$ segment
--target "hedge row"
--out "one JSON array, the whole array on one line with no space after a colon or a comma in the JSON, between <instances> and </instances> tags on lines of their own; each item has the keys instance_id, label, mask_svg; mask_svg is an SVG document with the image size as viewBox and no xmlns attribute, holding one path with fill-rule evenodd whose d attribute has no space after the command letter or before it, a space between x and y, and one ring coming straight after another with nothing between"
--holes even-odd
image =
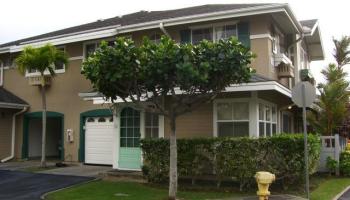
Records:
<instances>
[{"instance_id":1,"label":"hedge row","mask_svg":"<svg viewBox=\"0 0 350 200\"><path fill-rule=\"evenodd\" d=\"M221 182L225 178L233 178L239 182L241 189L247 188L254 180L255 172L263 170L276 174L277 178L286 186L289 184L294 184L303 180L304 170L304 146L303 135L299 134L281 134L281 135L265 138L216 138L194 139L178 139L178 169L179 177L192 177L193 181L198 177L206 175L210 175L215 176L219 187ZM169 165L169 140L165 139L149 139L140 141L142 146L144 160L143 173L149 182L157 183L168 181ZM308 135L309 149L309 162L310 174L316 172L320 154L320 137L313 135Z\"/></svg>"}]
</instances>

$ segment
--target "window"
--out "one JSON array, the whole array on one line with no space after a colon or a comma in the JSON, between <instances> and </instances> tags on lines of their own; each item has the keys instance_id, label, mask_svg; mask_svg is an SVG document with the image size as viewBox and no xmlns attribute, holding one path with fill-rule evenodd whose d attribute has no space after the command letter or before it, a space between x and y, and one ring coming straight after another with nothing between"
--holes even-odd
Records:
<instances>
[{"instance_id":1,"label":"window","mask_svg":"<svg viewBox=\"0 0 350 200\"><path fill-rule=\"evenodd\" d=\"M261 103L259 105L259 135L262 136L271 136L276 134L277 132L277 110L275 106L266 105Z\"/></svg>"},{"instance_id":2,"label":"window","mask_svg":"<svg viewBox=\"0 0 350 200\"><path fill-rule=\"evenodd\" d=\"M106 118L104 117L100 117L98 120L98 122L106 122Z\"/></svg>"},{"instance_id":3,"label":"window","mask_svg":"<svg viewBox=\"0 0 350 200\"><path fill-rule=\"evenodd\" d=\"M160 43L161 37L162 36L158 33L155 33L151 35L150 38L151 41L157 44Z\"/></svg>"},{"instance_id":4,"label":"window","mask_svg":"<svg viewBox=\"0 0 350 200\"><path fill-rule=\"evenodd\" d=\"M272 49L273 53L277 54L279 51L280 39L278 34L277 34L273 37L272 42Z\"/></svg>"},{"instance_id":5,"label":"window","mask_svg":"<svg viewBox=\"0 0 350 200\"><path fill-rule=\"evenodd\" d=\"M287 113L284 112L282 115L282 131L285 133L291 133L292 131L292 119L291 114Z\"/></svg>"},{"instance_id":6,"label":"window","mask_svg":"<svg viewBox=\"0 0 350 200\"><path fill-rule=\"evenodd\" d=\"M193 29L192 32L192 44L197 44L201 42L203 40L215 41L219 41L221 39L228 39L233 36L237 36L238 35L237 31L237 25L235 24L231 24L229 25L211 26L209 27L197 29Z\"/></svg>"},{"instance_id":7,"label":"window","mask_svg":"<svg viewBox=\"0 0 350 200\"><path fill-rule=\"evenodd\" d=\"M85 121L90 122L95 122L95 119L90 117Z\"/></svg>"},{"instance_id":8,"label":"window","mask_svg":"<svg viewBox=\"0 0 350 200\"><path fill-rule=\"evenodd\" d=\"M145 138L158 138L159 136L159 116L157 114L151 113L145 113Z\"/></svg>"},{"instance_id":9,"label":"window","mask_svg":"<svg viewBox=\"0 0 350 200\"><path fill-rule=\"evenodd\" d=\"M14 67L14 58L10 55L4 59L3 60L3 67L5 68L9 68Z\"/></svg>"},{"instance_id":10,"label":"window","mask_svg":"<svg viewBox=\"0 0 350 200\"><path fill-rule=\"evenodd\" d=\"M211 28L201 28L203 29L198 29L192 30L192 44L197 44L201 42L203 40L207 40L212 41L213 39L213 32L212 34L213 29Z\"/></svg>"},{"instance_id":11,"label":"window","mask_svg":"<svg viewBox=\"0 0 350 200\"><path fill-rule=\"evenodd\" d=\"M55 73L64 73L65 71L65 66L63 62L58 62L54 63L54 69ZM31 76L32 75L39 75L39 71L34 69L32 69L27 71L27 75ZM65 51L65 48L63 47L57 47L57 49L61 51ZM45 71L44 74L49 74L49 72L47 71Z\"/></svg>"},{"instance_id":12,"label":"window","mask_svg":"<svg viewBox=\"0 0 350 200\"><path fill-rule=\"evenodd\" d=\"M216 112L217 118L217 128L218 136L221 137L233 137L231 136L238 137L249 136L249 103L247 102L229 102L225 103L217 103L217 114Z\"/></svg>"},{"instance_id":13,"label":"window","mask_svg":"<svg viewBox=\"0 0 350 200\"><path fill-rule=\"evenodd\" d=\"M65 66L63 62L56 62L55 64L55 68L56 72L58 70L65 70ZM58 47L57 49L64 52L65 50L65 48L63 47Z\"/></svg>"},{"instance_id":14,"label":"window","mask_svg":"<svg viewBox=\"0 0 350 200\"><path fill-rule=\"evenodd\" d=\"M101 43L101 41L97 41L95 42L91 42L90 44L90 42L84 45L84 58L86 59L93 54L100 45ZM115 44L115 40L108 40L106 41L108 46L114 46ZM130 38L130 36L128 36L125 38Z\"/></svg>"},{"instance_id":15,"label":"window","mask_svg":"<svg viewBox=\"0 0 350 200\"><path fill-rule=\"evenodd\" d=\"M141 134L140 133L140 112L131 108L124 108L121 113L121 117L120 118L121 122L120 129L120 147L140 147L140 142L139 144Z\"/></svg>"},{"instance_id":16,"label":"window","mask_svg":"<svg viewBox=\"0 0 350 200\"><path fill-rule=\"evenodd\" d=\"M97 43L89 43L91 44L86 44L85 47L85 58L87 58L94 53L97 47Z\"/></svg>"},{"instance_id":17,"label":"window","mask_svg":"<svg viewBox=\"0 0 350 200\"><path fill-rule=\"evenodd\" d=\"M237 26L235 25L226 25L222 26L216 26L215 29L215 41L217 41L221 39L228 39L233 36L236 36L237 38Z\"/></svg>"}]
</instances>

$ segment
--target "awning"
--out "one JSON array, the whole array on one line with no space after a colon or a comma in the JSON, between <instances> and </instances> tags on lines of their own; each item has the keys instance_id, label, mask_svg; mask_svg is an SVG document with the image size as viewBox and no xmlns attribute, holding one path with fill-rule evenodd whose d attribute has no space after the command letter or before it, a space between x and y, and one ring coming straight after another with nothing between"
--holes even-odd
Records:
<instances>
[{"instance_id":1,"label":"awning","mask_svg":"<svg viewBox=\"0 0 350 200\"><path fill-rule=\"evenodd\" d=\"M25 107L29 107L29 104L20 98L8 91L2 87L0 87L0 108L5 108L20 109Z\"/></svg>"}]
</instances>

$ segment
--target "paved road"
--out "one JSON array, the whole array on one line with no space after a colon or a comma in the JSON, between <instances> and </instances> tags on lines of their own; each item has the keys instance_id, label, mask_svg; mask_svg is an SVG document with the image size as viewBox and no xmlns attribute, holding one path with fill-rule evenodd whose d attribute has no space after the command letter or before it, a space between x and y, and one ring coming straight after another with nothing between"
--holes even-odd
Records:
<instances>
[{"instance_id":1,"label":"paved road","mask_svg":"<svg viewBox=\"0 0 350 200\"><path fill-rule=\"evenodd\" d=\"M349 200L350 198L350 189L349 189L339 197L338 200Z\"/></svg>"},{"instance_id":2,"label":"paved road","mask_svg":"<svg viewBox=\"0 0 350 200\"><path fill-rule=\"evenodd\" d=\"M41 195L50 191L51 191L66 187L86 181L94 179L90 177L70 176L61 175L43 174L39 174L22 172L14 171L0 170L0 200L39 200Z\"/></svg>"}]
</instances>

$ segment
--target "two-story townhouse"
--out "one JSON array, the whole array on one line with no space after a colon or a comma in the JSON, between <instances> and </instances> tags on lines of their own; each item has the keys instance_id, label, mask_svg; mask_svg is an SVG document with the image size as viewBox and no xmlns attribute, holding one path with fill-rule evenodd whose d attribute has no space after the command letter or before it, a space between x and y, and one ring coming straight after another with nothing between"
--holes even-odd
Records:
<instances>
[{"instance_id":1,"label":"two-story townhouse","mask_svg":"<svg viewBox=\"0 0 350 200\"><path fill-rule=\"evenodd\" d=\"M290 8L287 4L228 4L224 5L206 5L166 11L143 11L94 22L0 45L1 74L0 101L0 158L6 160L13 158L34 158L40 156L41 125L41 106L40 89L36 86L38 73L28 71L24 77L19 74L13 61L26 45L30 45L34 47L49 43L65 50L69 56L69 66L61 66L56 69L57 76L49 80L50 86L47 92L48 122L47 155L69 161L77 161L85 163L113 165L114 168L139 170L142 163L139 140L145 137L168 137L170 130L167 118L142 111L121 103L120 109L112 114L109 105L99 93L93 90L91 84L81 74L81 65L84 59L94 52L102 40L109 41L113 45L114 38L118 36L131 37L138 45L145 35L156 43L164 33L180 43L197 43L203 39L215 41L235 36L258 56L251 65L258 72L252 77L249 83L230 86L215 100L202 106L198 109L179 118L177 122L177 137L211 137L234 136L267 137L282 132L298 131L298 110L291 101L291 89L295 83L300 81L299 75L301 71L304 78L308 77L309 62L324 59L318 20L298 21Z\"/></svg>"}]
</instances>

